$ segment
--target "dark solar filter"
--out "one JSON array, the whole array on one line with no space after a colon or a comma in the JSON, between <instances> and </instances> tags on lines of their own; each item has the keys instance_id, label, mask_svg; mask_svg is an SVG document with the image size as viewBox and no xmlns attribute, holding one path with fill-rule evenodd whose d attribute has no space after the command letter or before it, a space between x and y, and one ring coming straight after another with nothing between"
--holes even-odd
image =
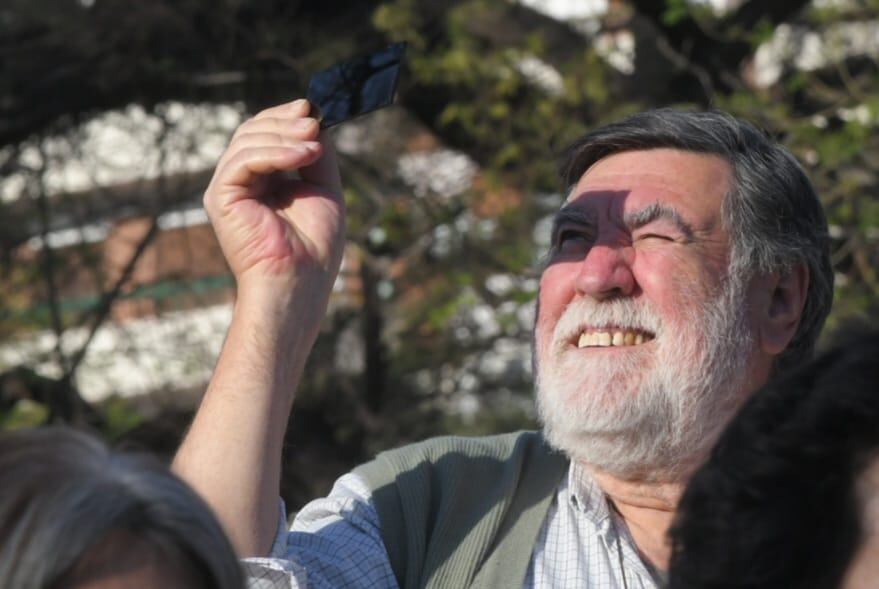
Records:
<instances>
[{"instance_id":1,"label":"dark solar filter","mask_svg":"<svg viewBox=\"0 0 879 589\"><path fill-rule=\"evenodd\" d=\"M361 115L392 104L399 74L401 62L405 48L405 43L396 43L386 48L368 55L341 62L328 69L315 74L310 79L307 94L308 101L318 109L322 128L327 128Z\"/></svg>"}]
</instances>

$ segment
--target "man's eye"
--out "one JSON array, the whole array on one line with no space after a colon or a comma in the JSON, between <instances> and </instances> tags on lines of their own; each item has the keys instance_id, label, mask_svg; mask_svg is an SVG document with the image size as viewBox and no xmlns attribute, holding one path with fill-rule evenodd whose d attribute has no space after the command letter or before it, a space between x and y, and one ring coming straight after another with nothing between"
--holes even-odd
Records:
<instances>
[{"instance_id":1,"label":"man's eye","mask_svg":"<svg viewBox=\"0 0 879 589\"><path fill-rule=\"evenodd\" d=\"M582 231L570 230L564 230L559 233L556 242L557 248L562 249L568 248L581 247L588 244L590 239L588 235Z\"/></svg>"},{"instance_id":2,"label":"man's eye","mask_svg":"<svg viewBox=\"0 0 879 589\"><path fill-rule=\"evenodd\" d=\"M637 240L653 240L672 241L676 241L672 237L665 235L654 233L648 233L642 234L637 236Z\"/></svg>"}]
</instances>

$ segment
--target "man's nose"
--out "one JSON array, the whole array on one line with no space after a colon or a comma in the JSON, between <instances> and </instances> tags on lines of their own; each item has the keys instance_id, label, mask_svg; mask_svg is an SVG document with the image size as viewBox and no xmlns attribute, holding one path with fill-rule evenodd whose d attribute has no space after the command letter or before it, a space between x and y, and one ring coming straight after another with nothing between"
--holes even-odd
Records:
<instances>
[{"instance_id":1,"label":"man's nose","mask_svg":"<svg viewBox=\"0 0 879 589\"><path fill-rule=\"evenodd\" d=\"M630 263L625 253L626 248L604 244L595 244L590 250L579 266L579 271L576 282L576 288L579 294L591 297L596 300L604 300L617 297L631 295L635 288L635 280Z\"/></svg>"}]
</instances>

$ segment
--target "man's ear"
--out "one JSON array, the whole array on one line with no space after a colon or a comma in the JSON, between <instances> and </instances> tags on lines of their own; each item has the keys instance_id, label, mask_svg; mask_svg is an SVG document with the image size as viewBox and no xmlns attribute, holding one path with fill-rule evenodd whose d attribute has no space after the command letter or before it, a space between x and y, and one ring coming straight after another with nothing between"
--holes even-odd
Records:
<instances>
[{"instance_id":1,"label":"man's ear","mask_svg":"<svg viewBox=\"0 0 879 589\"><path fill-rule=\"evenodd\" d=\"M756 333L762 351L773 356L780 354L792 340L800 321L809 285L809 270L804 264L798 264L785 273L777 272L755 277L751 285L754 304Z\"/></svg>"}]
</instances>

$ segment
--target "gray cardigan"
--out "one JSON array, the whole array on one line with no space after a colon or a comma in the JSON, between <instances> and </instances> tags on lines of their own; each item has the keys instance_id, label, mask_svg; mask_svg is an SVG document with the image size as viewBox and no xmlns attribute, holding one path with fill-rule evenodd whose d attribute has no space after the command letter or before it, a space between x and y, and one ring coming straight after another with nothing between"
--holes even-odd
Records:
<instances>
[{"instance_id":1,"label":"gray cardigan","mask_svg":"<svg viewBox=\"0 0 879 589\"><path fill-rule=\"evenodd\" d=\"M510 434L478 438L448 437L436 438L380 454L376 459L354 470L370 485L381 526L382 536L400 589L521 587L532 555L535 540L561 478L568 470L568 459L551 449L537 432L518 432Z\"/></svg>"}]
</instances>

